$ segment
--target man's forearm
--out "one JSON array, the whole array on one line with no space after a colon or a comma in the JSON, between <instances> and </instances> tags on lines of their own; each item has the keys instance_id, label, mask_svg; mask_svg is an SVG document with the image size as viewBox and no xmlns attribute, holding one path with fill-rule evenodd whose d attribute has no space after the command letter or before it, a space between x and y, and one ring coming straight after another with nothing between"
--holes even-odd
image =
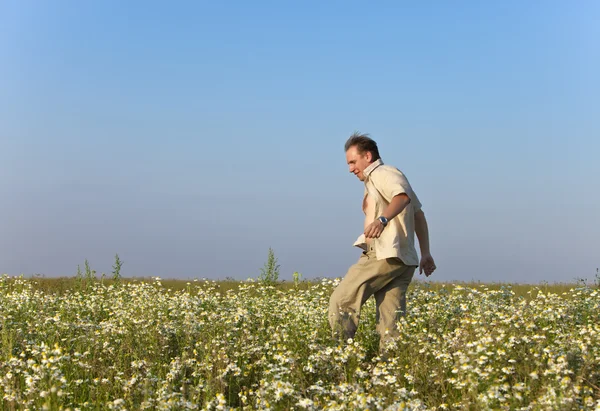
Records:
<instances>
[{"instance_id":1,"label":"man's forearm","mask_svg":"<svg viewBox=\"0 0 600 411\"><path fill-rule=\"evenodd\" d=\"M429 237L428 230L428 225L424 213L420 212L415 215L415 232L417 236L420 245L421 255L431 254L430 253Z\"/></svg>"},{"instance_id":2,"label":"man's forearm","mask_svg":"<svg viewBox=\"0 0 600 411\"><path fill-rule=\"evenodd\" d=\"M394 196L381 215L390 221L403 211L406 206L410 203L410 198L405 193Z\"/></svg>"}]
</instances>

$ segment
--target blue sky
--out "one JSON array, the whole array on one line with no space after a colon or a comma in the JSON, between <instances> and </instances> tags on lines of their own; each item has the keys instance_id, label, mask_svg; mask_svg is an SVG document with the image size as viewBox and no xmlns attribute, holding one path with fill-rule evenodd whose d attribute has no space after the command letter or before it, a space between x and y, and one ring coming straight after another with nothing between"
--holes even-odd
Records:
<instances>
[{"instance_id":1,"label":"blue sky","mask_svg":"<svg viewBox=\"0 0 600 411\"><path fill-rule=\"evenodd\" d=\"M306 278L342 276L361 253L351 245L362 230L362 183L348 173L342 146L354 130L369 133L379 144L383 160L403 170L421 200L429 222L432 253L439 268L431 279L506 282L572 281L576 277L592 279L600 262L600 49L600 3L592 1L468 2L145 2L11 1L0 4L0 273L71 277L86 258L97 272L110 272L115 252L124 260L123 275L171 278L256 278L272 246L286 280L297 270Z\"/></svg>"}]
</instances>

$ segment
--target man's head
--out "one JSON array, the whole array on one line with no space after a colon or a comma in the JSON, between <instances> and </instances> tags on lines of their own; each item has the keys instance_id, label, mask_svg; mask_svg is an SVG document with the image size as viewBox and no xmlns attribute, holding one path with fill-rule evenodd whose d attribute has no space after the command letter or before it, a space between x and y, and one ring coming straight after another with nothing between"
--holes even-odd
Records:
<instances>
[{"instance_id":1,"label":"man's head","mask_svg":"<svg viewBox=\"0 0 600 411\"><path fill-rule=\"evenodd\" d=\"M349 171L357 176L361 181L365 181L364 171L371 163L381 158L380 157L376 142L370 138L368 134L360 134L356 131L347 141L345 145L346 159L349 166Z\"/></svg>"}]
</instances>

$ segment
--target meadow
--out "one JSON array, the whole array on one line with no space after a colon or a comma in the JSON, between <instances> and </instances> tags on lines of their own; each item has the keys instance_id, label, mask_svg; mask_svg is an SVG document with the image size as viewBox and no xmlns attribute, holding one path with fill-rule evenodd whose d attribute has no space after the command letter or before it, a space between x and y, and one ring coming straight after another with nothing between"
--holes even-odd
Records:
<instances>
[{"instance_id":1,"label":"meadow","mask_svg":"<svg viewBox=\"0 0 600 411\"><path fill-rule=\"evenodd\" d=\"M412 283L408 297L408 315L399 322L401 336L391 344L388 359L378 357L374 302L369 300L363 310L356 339L339 343L332 340L326 316L329 296L338 280L265 283L257 280L235 281L135 279L29 278L2 276L0 280L0 403L2 410L142 410L236 410L257 409L286 410L443 410L447 409L554 410L600 409L600 289L582 284L537 285Z\"/></svg>"}]
</instances>

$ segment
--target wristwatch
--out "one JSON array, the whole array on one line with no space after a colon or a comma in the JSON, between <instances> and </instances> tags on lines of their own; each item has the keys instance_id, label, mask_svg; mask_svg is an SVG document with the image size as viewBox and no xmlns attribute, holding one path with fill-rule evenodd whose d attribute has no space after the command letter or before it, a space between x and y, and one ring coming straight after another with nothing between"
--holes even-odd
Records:
<instances>
[{"instance_id":1,"label":"wristwatch","mask_svg":"<svg viewBox=\"0 0 600 411\"><path fill-rule=\"evenodd\" d=\"M388 223L388 219L383 216L379 216L381 217L378 217L378 220L382 223L385 228Z\"/></svg>"}]
</instances>

